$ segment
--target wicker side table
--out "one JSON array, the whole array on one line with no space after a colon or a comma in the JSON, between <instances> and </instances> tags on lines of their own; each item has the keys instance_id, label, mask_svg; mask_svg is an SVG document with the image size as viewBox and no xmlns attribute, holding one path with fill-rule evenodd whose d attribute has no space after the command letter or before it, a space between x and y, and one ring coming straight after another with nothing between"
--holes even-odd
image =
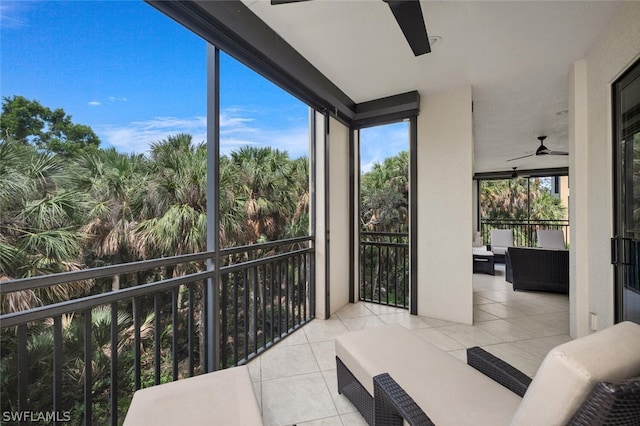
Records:
<instances>
[{"instance_id":1,"label":"wicker side table","mask_svg":"<svg viewBox=\"0 0 640 426\"><path fill-rule=\"evenodd\" d=\"M491 251L487 251L484 247L480 247L476 248L473 248L473 273L482 273L491 275L495 275L495 270L494 255Z\"/></svg>"}]
</instances>

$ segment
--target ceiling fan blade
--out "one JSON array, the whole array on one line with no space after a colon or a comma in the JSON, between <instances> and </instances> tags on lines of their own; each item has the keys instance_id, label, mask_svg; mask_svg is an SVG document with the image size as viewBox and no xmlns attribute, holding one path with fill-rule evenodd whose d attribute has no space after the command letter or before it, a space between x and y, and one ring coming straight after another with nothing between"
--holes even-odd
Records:
<instances>
[{"instance_id":1,"label":"ceiling fan blade","mask_svg":"<svg viewBox=\"0 0 640 426\"><path fill-rule=\"evenodd\" d=\"M519 157L513 158L506 161L508 162L524 158L530 157L535 155L537 154L530 154L528 155L527 155Z\"/></svg>"},{"instance_id":2,"label":"ceiling fan blade","mask_svg":"<svg viewBox=\"0 0 640 426\"><path fill-rule=\"evenodd\" d=\"M548 154L551 155L569 155L569 153L564 151L549 151Z\"/></svg>"},{"instance_id":3,"label":"ceiling fan blade","mask_svg":"<svg viewBox=\"0 0 640 426\"><path fill-rule=\"evenodd\" d=\"M271 0L271 5L277 5L293 3L301 2L306 1L310 1L308 0Z\"/></svg>"},{"instance_id":4,"label":"ceiling fan blade","mask_svg":"<svg viewBox=\"0 0 640 426\"><path fill-rule=\"evenodd\" d=\"M384 0L389 6L395 18L403 33L415 56L417 56L431 52L431 49L422 11L419 0Z\"/></svg>"}]
</instances>

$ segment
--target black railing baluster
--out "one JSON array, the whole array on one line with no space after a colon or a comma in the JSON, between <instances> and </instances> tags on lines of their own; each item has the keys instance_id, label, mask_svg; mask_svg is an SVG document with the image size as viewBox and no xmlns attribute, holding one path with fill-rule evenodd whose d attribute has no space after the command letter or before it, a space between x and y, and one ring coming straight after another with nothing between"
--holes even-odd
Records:
<instances>
[{"instance_id":1,"label":"black railing baluster","mask_svg":"<svg viewBox=\"0 0 640 426\"><path fill-rule=\"evenodd\" d=\"M112 426L118 426L118 342L118 303L114 301L111 305L111 328L110 347L111 363L110 382L111 422Z\"/></svg>"},{"instance_id":2,"label":"black railing baluster","mask_svg":"<svg viewBox=\"0 0 640 426\"><path fill-rule=\"evenodd\" d=\"M258 341L258 333L259 323L258 310L259 300L258 302L259 294L259 283L258 266L252 268L253 274L253 300L251 301L253 306L253 346L251 349L251 353L257 353Z\"/></svg>"},{"instance_id":3,"label":"black railing baluster","mask_svg":"<svg viewBox=\"0 0 640 426\"><path fill-rule=\"evenodd\" d=\"M267 284L266 269L266 265L261 265L262 272L260 282L260 286L261 290L260 293L261 297L262 319L261 329L262 337L262 347L265 347L267 343L267 325L266 327L267 319L267 311L266 288Z\"/></svg>"},{"instance_id":4,"label":"black railing baluster","mask_svg":"<svg viewBox=\"0 0 640 426\"><path fill-rule=\"evenodd\" d=\"M393 279L394 297L395 301L394 304L398 305L398 299L400 295L398 291L398 263L399 255L398 257L399 247L395 245L394 250L394 260L395 266L393 269Z\"/></svg>"},{"instance_id":5,"label":"black railing baluster","mask_svg":"<svg viewBox=\"0 0 640 426\"><path fill-rule=\"evenodd\" d=\"M308 258L307 254L303 254L303 290L304 297L303 310L303 316L305 320L308 319L307 314L307 309L308 293L307 266Z\"/></svg>"},{"instance_id":6,"label":"black railing baluster","mask_svg":"<svg viewBox=\"0 0 640 426\"><path fill-rule=\"evenodd\" d=\"M569 227L569 220L528 220L494 219L481 219L480 229L484 244L490 244L490 231L493 229L513 229L514 233L514 244L517 246L525 246L534 247L538 244L536 236L538 230L554 229L561 229L566 238Z\"/></svg>"},{"instance_id":7,"label":"black railing baluster","mask_svg":"<svg viewBox=\"0 0 640 426\"><path fill-rule=\"evenodd\" d=\"M174 288L172 291L172 301L171 299L172 307L172 381L178 380L178 358L177 354L178 338L178 306L177 301L179 288Z\"/></svg>"},{"instance_id":8,"label":"black railing baluster","mask_svg":"<svg viewBox=\"0 0 640 426\"><path fill-rule=\"evenodd\" d=\"M18 383L19 405L20 411L27 411L29 406L28 389L29 384L28 365L28 331L26 323L18 326L17 334L18 344L18 364L19 368L18 373ZM25 422L21 422L21 424L25 424Z\"/></svg>"},{"instance_id":9,"label":"black railing baluster","mask_svg":"<svg viewBox=\"0 0 640 426\"><path fill-rule=\"evenodd\" d=\"M141 356L140 349L141 341L140 330L141 326L140 321L140 304L139 299L134 297L132 301L133 320L134 332L134 391L141 389Z\"/></svg>"},{"instance_id":10,"label":"black railing baluster","mask_svg":"<svg viewBox=\"0 0 640 426\"><path fill-rule=\"evenodd\" d=\"M92 398L93 392L93 369L92 328L92 312L90 308L83 311L84 331L83 335L84 357L84 422L85 426L89 426L93 424L92 421L93 412L92 408L93 402Z\"/></svg>"},{"instance_id":11,"label":"black railing baluster","mask_svg":"<svg viewBox=\"0 0 640 426\"><path fill-rule=\"evenodd\" d=\"M268 265L269 265L269 292L270 314L269 339L272 344L275 340L274 331L274 317L275 319L274 311L275 307L274 298L274 265L271 261Z\"/></svg>"},{"instance_id":12,"label":"black railing baluster","mask_svg":"<svg viewBox=\"0 0 640 426\"><path fill-rule=\"evenodd\" d=\"M377 285L377 289L375 291L374 289L374 294L377 292L378 303L381 303L381 297L380 299L381 293L380 289L381 287L381 276L380 271L381 273L382 257L382 248L381 246L377 246L377 263L378 261L377 268L376 268L378 272L376 281Z\"/></svg>"},{"instance_id":13,"label":"black railing baluster","mask_svg":"<svg viewBox=\"0 0 640 426\"><path fill-rule=\"evenodd\" d=\"M275 263L276 269L276 281L278 297L278 312L277 316L278 320L278 337L281 338L283 333L282 328L282 290L281 267L281 262L279 261Z\"/></svg>"},{"instance_id":14,"label":"black railing baluster","mask_svg":"<svg viewBox=\"0 0 640 426\"><path fill-rule=\"evenodd\" d=\"M228 343L229 331L227 325L228 318L227 315L227 307L229 303L228 294L229 274L225 274L221 276L222 285L221 286L221 322L222 326L220 327L221 331L220 335L221 343L220 354L221 356L222 368L226 368L228 365Z\"/></svg>"},{"instance_id":15,"label":"black railing baluster","mask_svg":"<svg viewBox=\"0 0 640 426\"><path fill-rule=\"evenodd\" d=\"M62 401L62 364L63 354L62 341L63 337L62 332L62 320L61 316L54 317L53 330L53 408L54 413L61 413L62 409L61 405ZM58 417L57 415L54 421L55 425L59 424Z\"/></svg>"},{"instance_id":16,"label":"black railing baluster","mask_svg":"<svg viewBox=\"0 0 640 426\"><path fill-rule=\"evenodd\" d=\"M202 331L199 335L199 345L203 353L199 353L199 365L201 374L209 371L208 368L207 356L208 350L208 337L212 331L209 330L208 321L205 320L208 316L208 303L204 302L210 299L208 297L209 287L206 280L201 281L202 291L202 296L200 304L201 308L201 315L200 319L201 323Z\"/></svg>"},{"instance_id":17,"label":"black railing baluster","mask_svg":"<svg viewBox=\"0 0 640 426\"><path fill-rule=\"evenodd\" d=\"M194 373L194 347L193 343L194 325L194 295L193 284L188 284L188 308L187 331L188 335L187 340L187 345L189 377L193 377Z\"/></svg>"},{"instance_id":18,"label":"black railing baluster","mask_svg":"<svg viewBox=\"0 0 640 426\"><path fill-rule=\"evenodd\" d=\"M285 288L285 308L284 312L285 316L285 325L284 330L286 334L289 330L289 303L290 299L289 294L290 291L289 286L289 274L288 261L283 260L284 268L283 273L283 277L284 281L283 281Z\"/></svg>"},{"instance_id":19,"label":"black railing baluster","mask_svg":"<svg viewBox=\"0 0 640 426\"><path fill-rule=\"evenodd\" d=\"M383 276L385 277L385 293L386 303L388 306L389 302L389 276L391 272L390 259L389 252L390 254L390 247L386 246L388 247L384 247L385 252L386 256L386 261L384 271L385 272Z\"/></svg>"},{"instance_id":20,"label":"black railing baluster","mask_svg":"<svg viewBox=\"0 0 640 426\"><path fill-rule=\"evenodd\" d=\"M233 338L234 356L233 365L237 365L237 361L239 357L239 352L238 329L238 320L239 316L238 309L238 274L236 271L233 275L233 296L233 311L234 315L233 328L234 337Z\"/></svg>"},{"instance_id":21,"label":"black railing baluster","mask_svg":"<svg viewBox=\"0 0 640 426\"><path fill-rule=\"evenodd\" d=\"M360 277L359 290L360 300L400 307L407 308L408 284L407 269L408 255L408 234L400 232L361 232L360 265Z\"/></svg>"},{"instance_id":22,"label":"black railing baluster","mask_svg":"<svg viewBox=\"0 0 640 426\"><path fill-rule=\"evenodd\" d=\"M151 383L163 383L170 367L173 381L181 377L181 362L188 362L188 376L207 371L207 339L210 334L208 321L201 321L210 311L209 305L198 301L208 299L206 280L213 276L214 271L202 271L150 282L144 281L163 272L158 269L187 262L201 266L211 253L171 257L82 271L3 282L0 291L2 295L13 292L36 289L86 279L101 279L118 275L122 277L138 276L136 284L125 283L121 289L56 303L34 309L0 315L0 328L16 327L17 345L13 356L17 361L18 379L10 384L14 389L9 395L14 406L29 409L35 404L29 399L36 379L28 371L30 326L52 318L53 354L51 359L52 393L42 402L53 401L53 410L58 413L75 406L84 406L84 425L122 423L123 408L134 392ZM309 320L313 310L313 262L314 250L311 237L304 237L281 242L272 242L241 248L224 249L224 259L229 261L217 272L223 279L221 312L217 317L221 327L222 363L224 367L244 363ZM77 401L67 401L64 367L68 353L64 319L68 313L70 322L82 323L83 393L78 392ZM111 319L104 338L92 324ZM181 300L181 286L185 286L188 308ZM187 307L186 320L181 318L182 307ZM171 333L171 339L163 333L163 326ZM186 339L181 331L184 326L187 334ZM100 311L105 308L106 319Z\"/></svg>"},{"instance_id":23,"label":"black railing baluster","mask_svg":"<svg viewBox=\"0 0 640 426\"><path fill-rule=\"evenodd\" d=\"M293 257L293 263L292 272L294 284L293 285L295 298L294 324L294 328L300 324L300 290L299 285L300 287L299 266L299 257Z\"/></svg>"},{"instance_id":24,"label":"black railing baluster","mask_svg":"<svg viewBox=\"0 0 640 426\"><path fill-rule=\"evenodd\" d=\"M154 296L154 384L156 385L160 384L161 366L161 320L160 299L160 294L156 293Z\"/></svg>"},{"instance_id":25,"label":"black railing baluster","mask_svg":"<svg viewBox=\"0 0 640 426\"><path fill-rule=\"evenodd\" d=\"M248 328L249 322L249 292L247 278L248 270L243 270L243 314L244 318L243 329L243 337L244 349L243 358L247 358L249 355L249 332Z\"/></svg>"}]
</instances>

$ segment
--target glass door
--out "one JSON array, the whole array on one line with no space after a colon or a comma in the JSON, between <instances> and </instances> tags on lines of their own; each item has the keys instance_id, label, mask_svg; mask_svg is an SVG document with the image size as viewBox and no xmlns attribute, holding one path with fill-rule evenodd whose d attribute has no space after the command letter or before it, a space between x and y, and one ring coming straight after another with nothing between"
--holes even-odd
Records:
<instances>
[{"instance_id":1,"label":"glass door","mask_svg":"<svg viewBox=\"0 0 640 426\"><path fill-rule=\"evenodd\" d=\"M628 320L640 323L640 60L613 85L615 131L614 152L615 157L614 176L616 186L614 206L615 213L614 234L612 241L612 262L615 266L616 300L616 321Z\"/></svg>"}]
</instances>

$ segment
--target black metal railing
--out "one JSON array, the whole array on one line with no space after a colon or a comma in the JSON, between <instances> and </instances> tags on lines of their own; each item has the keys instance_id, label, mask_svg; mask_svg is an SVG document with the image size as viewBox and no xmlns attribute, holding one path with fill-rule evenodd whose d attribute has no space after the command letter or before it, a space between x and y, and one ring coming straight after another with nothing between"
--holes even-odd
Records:
<instances>
[{"instance_id":1,"label":"black metal railing","mask_svg":"<svg viewBox=\"0 0 640 426\"><path fill-rule=\"evenodd\" d=\"M481 236L484 244L490 244L490 231L493 229L513 229L514 233L514 243L516 246L529 247L535 247L537 244L537 231L553 229L558 230L562 230L565 242L568 242L569 232L569 220L516 220L494 219L481 219Z\"/></svg>"},{"instance_id":2,"label":"black metal railing","mask_svg":"<svg viewBox=\"0 0 640 426\"><path fill-rule=\"evenodd\" d=\"M121 424L135 390L222 368L245 363L311 319L314 314L314 252L311 236L287 240L221 250L218 256L213 252L171 257L127 264L3 282L0 286L1 297L19 296L19 291L32 291L58 285L151 271L172 271L173 277L15 312L0 315L1 343L0 375L3 424L26 424L35 419L53 424ZM219 269L197 270L217 258L220 263ZM210 300L217 300L218 310L211 306ZM212 358L215 365L207 365ZM180 275L179 270L189 271Z\"/></svg>"},{"instance_id":3,"label":"black metal railing","mask_svg":"<svg viewBox=\"0 0 640 426\"><path fill-rule=\"evenodd\" d=\"M399 307L407 308L409 301L409 238L408 233L374 232L360 232L360 275L359 296L360 300Z\"/></svg>"}]
</instances>

